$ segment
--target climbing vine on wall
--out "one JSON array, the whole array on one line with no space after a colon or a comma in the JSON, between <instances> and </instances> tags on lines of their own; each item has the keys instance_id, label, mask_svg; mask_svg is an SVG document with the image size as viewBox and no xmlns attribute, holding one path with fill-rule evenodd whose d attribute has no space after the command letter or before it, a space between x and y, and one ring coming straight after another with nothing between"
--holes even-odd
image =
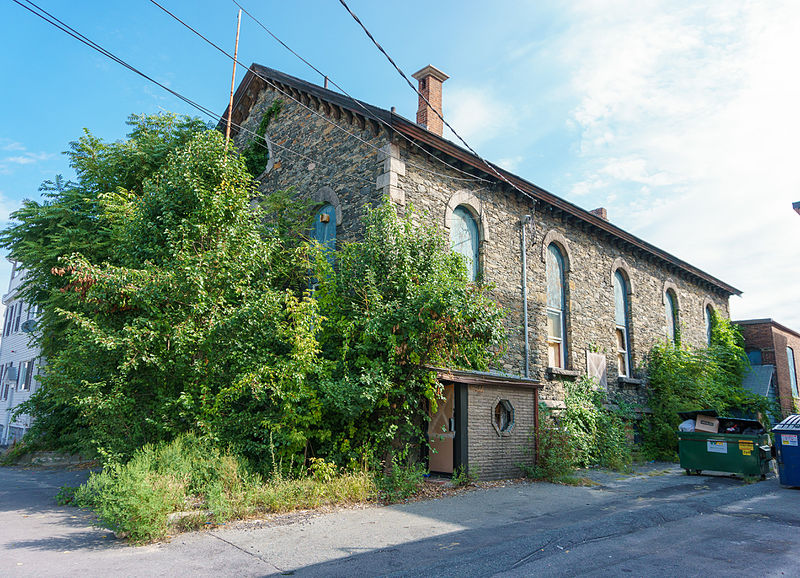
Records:
<instances>
[{"instance_id":1,"label":"climbing vine on wall","mask_svg":"<svg viewBox=\"0 0 800 578\"><path fill-rule=\"evenodd\" d=\"M258 177L265 169L270 158L269 148L265 137L267 128L272 120L277 116L284 106L284 101L280 99L275 99L267 109L262 117L256 132L256 137L250 140L242 152L242 156L248 170L254 177Z\"/></svg>"}]
</instances>

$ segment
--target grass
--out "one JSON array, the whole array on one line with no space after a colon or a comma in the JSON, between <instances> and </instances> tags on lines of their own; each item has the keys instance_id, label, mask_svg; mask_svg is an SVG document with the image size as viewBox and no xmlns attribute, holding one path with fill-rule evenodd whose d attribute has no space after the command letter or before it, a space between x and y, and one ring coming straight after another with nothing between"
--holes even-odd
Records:
<instances>
[{"instance_id":1,"label":"grass","mask_svg":"<svg viewBox=\"0 0 800 578\"><path fill-rule=\"evenodd\" d=\"M267 479L249 471L243 462L231 454L221 452L193 436L189 435L159 446L144 446L127 464L108 466L103 472L91 475L88 481L78 488L64 488L59 494L59 501L93 509L103 525L137 543L149 542L162 539L172 530L186 530L200 527L209 522L215 523L273 513L282 513L334 504L349 504L367 501L377 494L374 478L369 472L346 473L317 466L311 476L294 479L277 476ZM177 518L175 524L170 524L170 516L179 512L190 512ZM326 475L315 475L322 469Z\"/></svg>"}]
</instances>

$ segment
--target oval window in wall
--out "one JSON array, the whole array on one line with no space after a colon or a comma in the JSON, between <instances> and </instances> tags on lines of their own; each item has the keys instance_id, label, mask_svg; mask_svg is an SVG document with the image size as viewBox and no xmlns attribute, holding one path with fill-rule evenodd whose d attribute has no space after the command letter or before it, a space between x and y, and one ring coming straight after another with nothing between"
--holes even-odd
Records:
<instances>
[{"instance_id":1,"label":"oval window in wall","mask_svg":"<svg viewBox=\"0 0 800 578\"><path fill-rule=\"evenodd\" d=\"M452 213L450 225L450 237L451 247L454 252L463 256L467 267L469 281L475 281L479 273L479 230L477 221L471 212L464 205L459 205Z\"/></svg>"}]
</instances>

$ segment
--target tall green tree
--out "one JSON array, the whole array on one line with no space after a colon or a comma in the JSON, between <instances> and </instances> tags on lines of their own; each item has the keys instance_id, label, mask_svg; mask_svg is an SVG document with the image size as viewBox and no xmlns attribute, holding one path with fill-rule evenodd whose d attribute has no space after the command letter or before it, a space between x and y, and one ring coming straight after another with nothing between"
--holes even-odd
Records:
<instances>
[{"instance_id":1,"label":"tall green tree","mask_svg":"<svg viewBox=\"0 0 800 578\"><path fill-rule=\"evenodd\" d=\"M40 328L48 365L39 390L22 409L37 418L30 434L45 446L96 453L110 462L126 460L137 448L191 431L245 457L264 470L286 469L315 455L346 463L368 456L389 458L420 438L428 408L440 393L428 365L485 368L504 345L501 310L487 298L486 289L468 282L463 261L449 250L441 231L430 225L414 225L411 215L399 218L389 202L365 214L363 240L346 244L332 256L307 239L313 208L292 191L275 191L259 204L253 202L255 184L242 156L225 146L220 134L190 120L160 116L132 118L129 140L106 144L87 133L68 152L78 177L76 183L49 183L44 202L27 202L2 235L2 242L30 273L26 293L45 309Z\"/></svg>"}]
</instances>

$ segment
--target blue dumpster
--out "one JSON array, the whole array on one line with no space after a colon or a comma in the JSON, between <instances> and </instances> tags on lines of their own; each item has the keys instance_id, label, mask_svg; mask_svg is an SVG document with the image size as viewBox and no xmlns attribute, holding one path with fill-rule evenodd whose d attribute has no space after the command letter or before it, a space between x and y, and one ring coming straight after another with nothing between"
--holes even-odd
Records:
<instances>
[{"instance_id":1,"label":"blue dumpster","mask_svg":"<svg viewBox=\"0 0 800 578\"><path fill-rule=\"evenodd\" d=\"M780 484L786 486L800 486L800 415L790 415L771 429L774 433Z\"/></svg>"}]
</instances>

